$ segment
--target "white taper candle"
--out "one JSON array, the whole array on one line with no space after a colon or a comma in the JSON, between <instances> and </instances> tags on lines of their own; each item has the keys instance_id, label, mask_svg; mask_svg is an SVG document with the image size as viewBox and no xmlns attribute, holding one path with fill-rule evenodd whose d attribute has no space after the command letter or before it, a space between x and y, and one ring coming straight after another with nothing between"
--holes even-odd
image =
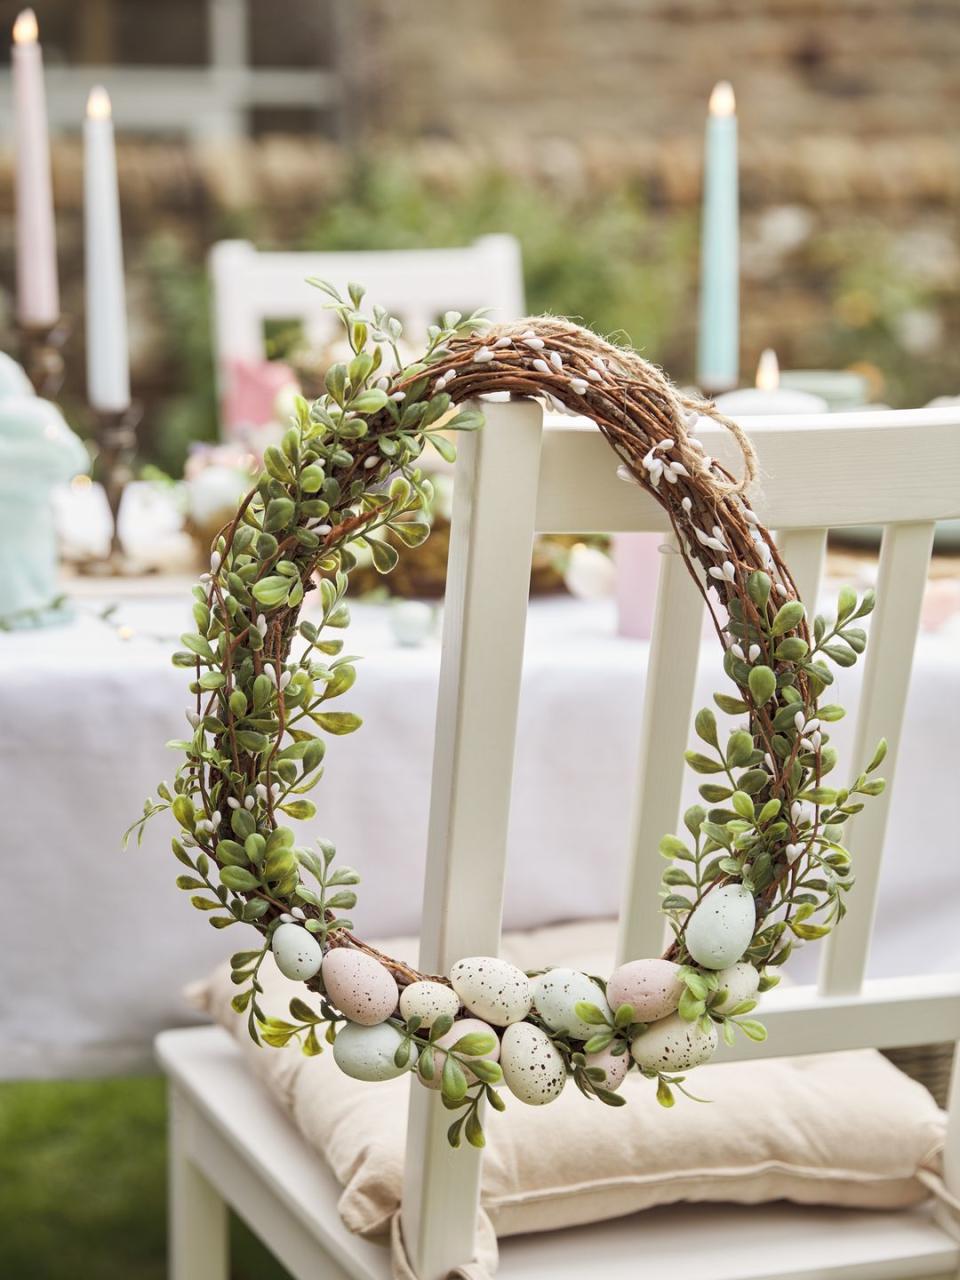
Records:
<instances>
[{"instance_id":1,"label":"white taper candle","mask_svg":"<svg viewBox=\"0 0 960 1280\"><path fill-rule=\"evenodd\" d=\"M17 17L13 30L12 73L15 110L17 318L24 327L42 328L54 325L59 318L60 312L51 170L42 56L36 17L31 9L26 9Z\"/></svg>"},{"instance_id":2,"label":"white taper candle","mask_svg":"<svg viewBox=\"0 0 960 1280\"><path fill-rule=\"evenodd\" d=\"M84 126L85 271L87 384L89 402L97 411L120 412L129 407L130 397L127 324L119 200L114 134L110 100L105 90L98 86L90 92Z\"/></svg>"}]
</instances>

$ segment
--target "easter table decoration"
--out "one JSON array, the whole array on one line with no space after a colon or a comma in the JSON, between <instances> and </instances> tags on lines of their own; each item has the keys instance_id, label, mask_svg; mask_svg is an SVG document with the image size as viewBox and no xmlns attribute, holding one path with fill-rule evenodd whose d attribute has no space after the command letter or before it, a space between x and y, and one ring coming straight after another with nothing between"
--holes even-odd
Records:
<instances>
[{"instance_id":1,"label":"easter table decoration","mask_svg":"<svg viewBox=\"0 0 960 1280\"><path fill-rule=\"evenodd\" d=\"M70 430L56 404L37 396L24 370L9 356L0 352L0 625L3 629L53 624L70 617L57 596L57 545L51 493L55 486L88 469L89 459L81 440Z\"/></svg>"},{"instance_id":2,"label":"easter table decoration","mask_svg":"<svg viewBox=\"0 0 960 1280\"><path fill-rule=\"evenodd\" d=\"M259 940L232 955L233 1005L255 1042L280 1047L296 1042L311 1056L330 1043L339 1068L360 1080L379 1081L410 1072L451 1110L450 1143L482 1145L481 1103L502 1111L505 1091L527 1105L548 1104L571 1082L588 1098L621 1106L620 1086L630 1070L648 1078L666 1107L686 1088L686 1073L712 1056L720 1038L766 1037L751 1013L796 944L823 937L841 920L852 875L843 826L885 784L875 776L885 745L846 787L826 780L838 763L829 728L844 712L820 699L833 679L829 663L850 667L865 647L860 621L873 608L873 594L842 590L835 617L808 621L789 570L744 496L757 467L749 440L709 402L683 394L641 357L563 319L535 318L500 327L450 312L430 332L426 352L412 364L399 359L400 323L380 308L362 313L363 289L351 285L347 298L318 281L343 325L352 356L328 370L324 395L298 404L296 422L265 456L263 475L214 542L209 568L194 591L194 626L172 661L190 673L189 735L170 745L184 757L171 786L164 783L126 835L167 809L180 827L171 848L182 869L177 884L217 930L245 923ZM467 956L442 975L423 974L362 941L351 922L359 877L323 839L312 849L299 843L292 824L316 813L308 794L319 778L328 740L360 728L358 716L337 707L357 676L338 634L350 621L345 597L358 543L387 574L398 560L397 548L377 535L387 529L411 547L426 538L431 485L419 461L427 446L452 460L451 433L482 428L481 397L494 392L535 397L592 421L608 440L621 478L648 491L668 513L681 553L709 608L731 685L695 716L699 748L686 753L705 803L686 810L681 833L665 835L662 907L674 937L664 956L633 959L604 976L560 968L528 973L497 957ZM705 453L693 433L702 414L734 433L744 456L743 476L735 478ZM263 1007L260 970L268 959L304 987L283 1018ZM299 618L304 596L318 591L320 621ZM734 720L723 732L717 714Z\"/></svg>"}]
</instances>

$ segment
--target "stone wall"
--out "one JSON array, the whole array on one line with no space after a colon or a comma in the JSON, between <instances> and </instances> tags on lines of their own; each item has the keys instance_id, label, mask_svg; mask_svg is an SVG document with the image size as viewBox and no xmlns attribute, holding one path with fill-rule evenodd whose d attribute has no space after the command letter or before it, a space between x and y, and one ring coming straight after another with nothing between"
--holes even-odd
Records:
<instances>
[{"instance_id":1,"label":"stone wall","mask_svg":"<svg viewBox=\"0 0 960 1280\"><path fill-rule=\"evenodd\" d=\"M907 136L938 136L960 113L960 13L954 0L485 0L479 4L450 4L448 0L420 0L399 6L390 0L370 0L355 7L354 60L368 104L364 120L370 129L410 136L431 133L463 139L616 137L623 140L685 138L699 132L710 87L721 78L734 82L745 136L788 146L799 138L827 135L886 141Z\"/></svg>"},{"instance_id":2,"label":"stone wall","mask_svg":"<svg viewBox=\"0 0 960 1280\"><path fill-rule=\"evenodd\" d=\"M212 147L121 139L120 168L135 388L146 404L143 434L150 453L169 462L188 435L215 429L204 278L206 249L217 238L241 234L265 246L361 247L461 242L484 230L513 231L523 239L531 304L574 312L607 329L621 328L680 378L691 376L696 324L696 252L705 105L714 82L729 77L739 98L743 218L743 364L748 371L762 345L777 344L786 365L864 363L884 372L877 391L902 404L960 387L960 19L958 0L503 0L467 4L436 0L352 0L343 60L351 90L350 140L344 147L303 134ZM54 149L63 306L76 319L64 399L83 426L82 153L76 140L64 139ZM409 199L370 215L352 180L358 162L387 155L413 176L427 214ZM13 169L9 150L0 151L0 306L13 286ZM482 201L463 195L488 180L515 193L482 219ZM609 209L610 243L601 214Z\"/></svg>"}]
</instances>

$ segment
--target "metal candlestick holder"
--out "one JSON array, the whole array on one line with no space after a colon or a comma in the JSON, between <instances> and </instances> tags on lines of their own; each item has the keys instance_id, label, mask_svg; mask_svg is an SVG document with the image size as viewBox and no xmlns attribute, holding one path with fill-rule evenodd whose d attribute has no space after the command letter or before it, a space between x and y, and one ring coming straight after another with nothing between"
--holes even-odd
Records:
<instances>
[{"instance_id":1,"label":"metal candlestick holder","mask_svg":"<svg viewBox=\"0 0 960 1280\"><path fill-rule=\"evenodd\" d=\"M54 399L60 391L64 379L65 364L62 350L70 331L70 323L62 317L52 325L44 326L19 325L19 348L22 365L37 395L47 399Z\"/></svg>"},{"instance_id":2,"label":"metal candlestick holder","mask_svg":"<svg viewBox=\"0 0 960 1280\"><path fill-rule=\"evenodd\" d=\"M94 473L103 485L111 515L111 540L108 554L104 557L88 559L77 566L83 574L110 576L126 574L137 571L125 557L119 537L118 524L119 511L124 491L133 476L133 466L137 445L137 429L141 416L141 407L132 403L127 409L116 411L97 411L97 424L95 434L97 453L94 465Z\"/></svg>"}]
</instances>

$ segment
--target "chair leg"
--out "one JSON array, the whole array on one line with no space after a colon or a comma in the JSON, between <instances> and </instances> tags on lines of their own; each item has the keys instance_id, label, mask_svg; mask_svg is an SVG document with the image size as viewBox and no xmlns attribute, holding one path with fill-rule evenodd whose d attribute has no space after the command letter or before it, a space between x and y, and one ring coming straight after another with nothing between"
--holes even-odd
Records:
<instances>
[{"instance_id":1,"label":"chair leg","mask_svg":"<svg viewBox=\"0 0 960 1280\"><path fill-rule=\"evenodd\" d=\"M168 1217L168 1280L229 1280L228 1214L226 1205L216 1190L190 1160L186 1138L190 1119L190 1106L171 1088L169 1092Z\"/></svg>"}]
</instances>

